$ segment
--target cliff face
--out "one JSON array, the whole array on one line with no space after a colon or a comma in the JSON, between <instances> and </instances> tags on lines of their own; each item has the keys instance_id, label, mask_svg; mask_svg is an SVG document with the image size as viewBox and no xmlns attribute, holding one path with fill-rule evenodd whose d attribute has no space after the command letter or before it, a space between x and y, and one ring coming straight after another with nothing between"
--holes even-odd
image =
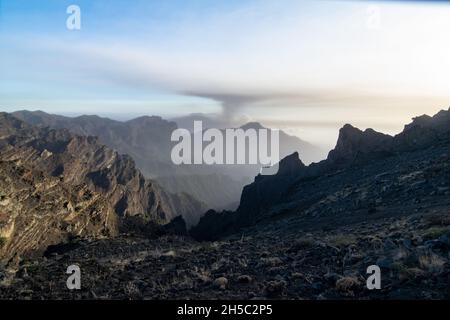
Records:
<instances>
[{"instance_id":1,"label":"cliff face","mask_svg":"<svg viewBox=\"0 0 450 320\"><path fill-rule=\"evenodd\" d=\"M16 256L40 254L50 245L66 241L70 237L78 236L85 237L94 237L115 236L118 232L118 219L109 205L107 200L102 194L91 191L86 185L67 185L58 177L53 177L43 172L21 164L17 161L8 161L0 160L0 236L2 243L0 250L0 260L12 258Z\"/></svg>"},{"instance_id":2,"label":"cliff face","mask_svg":"<svg viewBox=\"0 0 450 320\"><path fill-rule=\"evenodd\" d=\"M2 160L15 160L34 169L39 170L53 177L60 177L65 184L72 186L85 185L90 189L103 195L108 198L116 214L120 217L125 217L139 214L149 220L162 221L168 221L177 214L165 208L152 181L146 180L136 168L132 159L125 155L120 155L113 150L101 145L95 137L77 136L71 134L65 130L52 130L45 128L35 131L31 128L23 128L21 131L22 135L15 135L14 130L8 130L11 136L3 138L8 142L1 150ZM7 126L10 116L1 119L3 125Z\"/></svg>"},{"instance_id":3,"label":"cliff face","mask_svg":"<svg viewBox=\"0 0 450 320\"><path fill-rule=\"evenodd\" d=\"M129 156L121 155L99 143L96 137L75 136L66 130L53 130L46 128L37 128L26 124L3 112L0 116L0 161L3 181L2 190L4 194L1 207L3 224L2 228L6 244L3 248L5 255L16 254L39 248L45 248L48 243L54 243L73 235L88 235L97 236L105 234L114 235L121 231L128 232L130 218L142 224L165 224L179 215L184 215L189 219L203 209L202 205L189 197L168 194L152 181L145 179ZM7 184L13 180L13 185L9 190ZM34 215L32 210L38 210Z\"/></svg>"}]
</instances>

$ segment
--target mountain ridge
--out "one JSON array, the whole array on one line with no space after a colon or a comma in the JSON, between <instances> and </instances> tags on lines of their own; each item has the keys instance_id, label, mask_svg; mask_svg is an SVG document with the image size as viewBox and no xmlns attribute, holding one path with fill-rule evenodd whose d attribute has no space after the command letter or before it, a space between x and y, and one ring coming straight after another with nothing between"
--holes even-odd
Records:
<instances>
[{"instance_id":1,"label":"mountain ridge","mask_svg":"<svg viewBox=\"0 0 450 320\"><path fill-rule=\"evenodd\" d=\"M326 160L306 166L302 164L296 152L280 161L278 174L271 176L256 176L253 183L246 186L242 192L240 204L236 211L219 213L210 210L192 230L192 235L198 239L216 239L221 236L217 229L221 227L216 225L221 221L223 228L222 236L235 232L242 228L257 225L260 221L269 220L280 211L288 212L299 206L304 210L319 201L325 192L317 189L319 193L306 196L301 195L300 187L314 189L307 186L315 181L333 180L335 176L346 175L355 179L353 171L359 168L363 171L365 167L376 166L377 162L390 161L395 162L402 158L407 163L409 154L419 153L423 148L444 148L450 137L450 109L441 111L433 117L425 116L415 118L402 132L394 136L386 135L370 129L363 131L347 124L341 129L335 148L330 151ZM213 220L215 224L214 232L207 232ZM323 185L322 190L333 187ZM217 220L213 216L217 214Z\"/></svg>"},{"instance_id":2,"label":"mountain ridge","mask_svg":"<svg viewBox=\"0 0 450 320\"><path fill-rule=\"evenodd\" d=\"M199 201L205 203L207 207L219 210L224 209L235 209L244 186L251 182L253 178L260 170L259 166L246 165L242 166L207 166L173 165L170 158L171 150L175 143L170 141L171 134L177 127L176 122L165 120L157 116L143 116L123 122L95 116L82 116L73 118L49 114L41 111L33 112L24 110L11 113L13 116L37 126L47 126L58 129L64 128L76 134L97 136L103 144L121 153L130 155L135 161L137 166L146 177L158 181L166 191L173 193L185 193L191 195ZM294 151L302 151L302 156L315 151L313 146L296 137L288 135L281 131L280 136L280 156L286 155ZM208 119L204 115L201 119ZM197 119L194 115L191 120Z\"/></svg>"}]
</instances>

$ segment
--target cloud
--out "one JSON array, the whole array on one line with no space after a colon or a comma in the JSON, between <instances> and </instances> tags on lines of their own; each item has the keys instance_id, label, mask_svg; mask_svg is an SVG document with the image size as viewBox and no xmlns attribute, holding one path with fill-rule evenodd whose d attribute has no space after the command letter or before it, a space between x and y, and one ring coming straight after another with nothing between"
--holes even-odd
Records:
<instances>
[{"instance_id":1,"label":"cloud","mask_svg":"<svg viewBox=\"0 0 450 320\"><path fill-rule=\"evenodd\" d=\"M308 2L304 12L300 6L277 5L276 15L267 4L257 10L253 7L221 13L217 11L205 21L190 20L177 26L176 36L168 35L164 40L152 41L151 34L148 39L102 37L98 35L32 37L14 35L18 45L14 52L7 40L4 44L5 50L10 52L10 56L3 58L10 64L16 60L16 70L10 74L23 72L28 79L29 69L36 69L33 80L50 80L54 83L66 83L83 89L111 85L110 91L114 93L124 89L149 93L157 91L210 99L221 104L224 116L231 117L238 111L249 106L270 106L276 104L310 106L316 104L354 102L356 97L414 95L419 92L424 96L447 91L447 79L450 63L446 58L450 52L446 31L450 25L450 11L437 8L418 9L413 6L381 5L382 29L376 33L365 29L366 19L365 5L357 2L339 2L327 3L328 10L322 10L322 5L315 2ZM348 9L329 16L331 8ZM35 39L27 44L23 39ZM277 17L282 17L279 22L272 21ZM33 60L40 63L30 65Z\"/></svg>"},{"instance_id":2,"label":"cloud","mask_svg":"<svg viewBox=\"0 0 450 320\"><path fill-rule=\"evenodd\" d=\"M214 17L199 21L189 20L189 25L177 25L175 36L168 34L163 41L153 38L118 37L82 34L78 37L70 35L48 37L12 35L16 40L15 47L2 39L2 61L7 61L2 72L7 85L14 82L20 85L17 96L22 97L30 82L38 93L29 96L37 100L45 87L49 99L56 99L49 94L59 95L66 94L79 100L92 100L95 109L95 99L112 100L116 99L131 100L144 97L140 112L146 111L145 99L157 101L160 93L168 94L174 101L171 106L185 99L190 101L185 113L222 111L221 116L229 122L244 115L254 119L262 118L283 121L296 117L305 122L320 124L351 118L358 121L366 117L377 120L389 111L390 118L383 121L404 121L409 114L425 108L439 107L448 95L448 75L450 68L448 34L450 11L432 6L411 6L380 4L383 26L377 31L366 30L366 2L326 2L326 10L322 10L323 2L315 2L303 11L286 7L280 20L268 10L252 18L253 9L221 16L219 9ZM212 109L200 111L195 105L202 102ZM161 104L160 112L168 110L167 104ZM331 10L342 6L343 10ZM261 14L265 22L260 24Z\"/></svg>"},{"instance_id":3,"label":"cloud","mask_svg":"<svg viewBox=\"0 0 450 320\"><path fill-rule=\"evenodd\" d=\"M222 116L229 121L240 112L242 112L247 107L254 105L267 103L273 101L278 101L301 96L297 93L244 93L209 92L192 91L190 92L181 92L184 94L191 96L207 98L219 102L222 107Z\"/></svg>"}]
</instances>

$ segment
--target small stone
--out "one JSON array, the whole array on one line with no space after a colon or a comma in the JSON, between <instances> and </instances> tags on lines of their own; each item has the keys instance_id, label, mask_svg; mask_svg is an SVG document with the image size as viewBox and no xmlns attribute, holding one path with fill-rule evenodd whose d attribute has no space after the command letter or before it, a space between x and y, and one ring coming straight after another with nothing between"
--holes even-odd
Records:
<instances>
[{"instance_id":1,"label":"small stone","mask_svg":"<svg viewBox=\"0 0 450 320\"><path fill-rule=\"evenodd\" d=\"M253 279L251 279L253 278L247 275L242 275L238 277L238 282L241 283L246 284L251 283Z\"/></svg>"},{"instance_id":2,"label":"small stone","mask_svg":"<svg viewBox=\"0 0 450 320\"><path fill-rule=\"evenodd\" d=\"M408 268L401 270L399 273L399 280L404 281L420 278L425 276L426 274L426 272L425 271L420 269L421 268Z\"/></svg>"},{"instance_id":3,"label":"small stone","mask_svg":"<svg viewBox=\"0 0 450 320\"><path fill-rule=\"evenodd\" d=\"M218 288L222 290L225 290L227 288L228 284L228 279L224 277L219 277L221 278L217 278L214 282L214 285Z\"/></svg>"},{"instance_id":4,"label":"small stone","mask_svg":"<svg viewBox=\"0 0 450 320\"><path fill-rule=\"evenodd\" d=\"M345 277L338 280L337 279L336 285L336 289L339 291L343 292L347 292L355 289L361 285L360 281L355 277Z\"/></svg>"},{"instance_id":5,"label":"small stone","mask_svg":"<svg viewBox=\"0 0 450 320\"><path fill-rule=\"evenodd\" d=\"M291 277L294 279L302 279L306 277L301 273L297 272L293 272L292 274L291 272Z\"/></svg>"},{"instance_id":6,"label":"small stone","mask_svg":"<svg viewBox=\"0 0 450 320\"><path fill-rule=\"evenodd\" d=\"M381 257L383 258L379 258L376 262L376 266L377 265L381 268L388 269L392 269L392 266L393 262L392 258L386 257Z\"/></svg>"},{"instance_id":7,"label":"small stone","mask_svg":"<svg viewBox=\"0 0 450 320\"><path fill-rule=\"evenodd\" d=\"M202 275L198 275L199 281L203 283L208 284L212 282L211 278L207 275L200 274Z\"/></svg>"},{"instance_id":8,"label":"small stone","mask_svg":"<svg viewBox=\"0 0 450 320\"><path fill-rule=\"evenodd\" d=\"M336 273L331 272L327 272L324 276L324 278L325 280L331 282L331 283L335 283L342 277Z\"/></svg>"},{"instance_id":9,"label":"small stone","mask_svg":"<svg viewBox=\"0 0 450 320\"><path fill-rule=\"evenodd\" d=\"M266 286L265 289L266 295L270 298L274 298L278 297L282 295L287 285L285 281L269 281Z\"/></svg>"},{"instance_id":10,"label":"small stone","mask_svg":"<svg viewBox=\"0 0 450 320\"><path fill-rule=\"evenodd\" d=\"M166 251L163 255L162 253L162 256L167 257L174 257L176 256L176 252L172 250L171 250L167 252Z\"/></svg>"},{"instance_id":11,"label":"small stone","mask_svg":"<svg viewBox=\"0 0 450 320\"><path fill-rule=\"evenodd\" d=\"M278 266L282 264L283 264L283 262L280 258L276 257L271 257L267 258L263 258L262 261L266 266Z\"/></svg>"}]
</instances>

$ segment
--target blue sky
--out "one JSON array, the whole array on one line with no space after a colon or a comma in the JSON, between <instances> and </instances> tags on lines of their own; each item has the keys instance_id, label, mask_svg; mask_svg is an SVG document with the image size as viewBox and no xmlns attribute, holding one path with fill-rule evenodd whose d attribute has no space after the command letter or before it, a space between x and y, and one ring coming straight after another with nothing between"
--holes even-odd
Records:
<instances>
[{"instance_id":1,"label":"blue sky","mask_svg":"<svg viewBox=\"0 0 450 320\"><path fill-rule=\"evenodd\" d=\"M170 0L166 1L122 0L70 0L0 0L0 109L6 111L21 109L39 109L53 113L74 114L89 113L129 118L139 114L155 114L167 117L199 112L216 114L232 122L259 121L271 126L276 126L327 147L333 145L339 127L347 122L392 133L398 132L412 116L423 113L432 113L447 106L449 101L448 76L450 72L448 31L450 27L450 6L444 3L355 1L271 0ZM81 9L81 31L69 31L66 27L66 7L76 3Z\"/></svg>"}]
</instances>

